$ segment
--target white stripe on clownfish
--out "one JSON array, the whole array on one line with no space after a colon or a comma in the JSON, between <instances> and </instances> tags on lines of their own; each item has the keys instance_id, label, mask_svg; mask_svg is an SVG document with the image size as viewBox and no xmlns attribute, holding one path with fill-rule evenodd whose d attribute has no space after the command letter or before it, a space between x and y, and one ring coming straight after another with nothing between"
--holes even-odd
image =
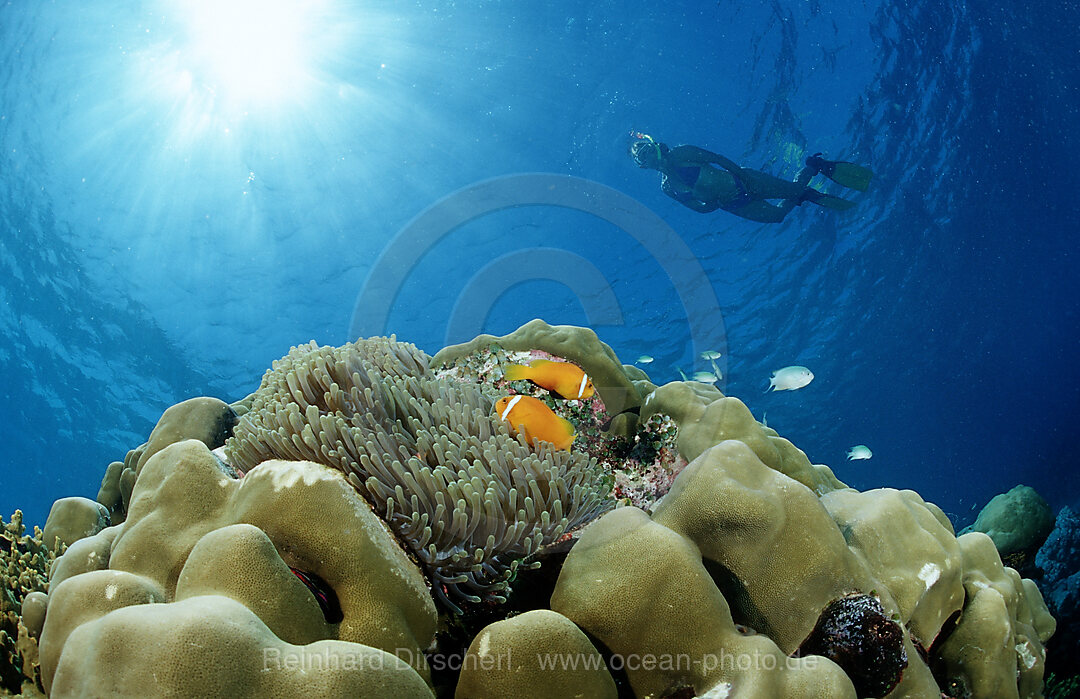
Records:
<instances>
[{"instance_id":1,"label":"white stripe on clownfish","mask_svg":"<svg viewBox=\"0 0 1080 699\"><path fill-rule=\"evenodd\" d=\"M501 415L501 420L507 421L509 414L517 403L521 400L522 396L521 395L517 395L510 400L506 407Z\"/></svg>"}]
</instances>

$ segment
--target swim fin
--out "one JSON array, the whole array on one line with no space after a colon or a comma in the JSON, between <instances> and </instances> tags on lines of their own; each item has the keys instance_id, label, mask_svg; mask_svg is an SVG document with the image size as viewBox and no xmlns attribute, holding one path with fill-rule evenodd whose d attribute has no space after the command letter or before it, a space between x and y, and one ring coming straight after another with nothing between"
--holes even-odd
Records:
<instances>
[{"instance_id":1,"label":"swim fin","mask_svg":"<svg viewBox=\"0 0 1080 699\"><path fill-rule=\"evenodd\" d=\"M841 161L831 161L823 160L820 173L837 183L845 187L859 191L866 191L873 176L873 172L867 168L853 163Z\"/></svg>"},{"instance_id":2,"label":"swim fin","mask_svg":"<svg viewBox=\"0 0 1080 699\"><path fill-rule=\"evenodd\" d=\"M811 188L807 188L799 199L800 203L808 201L817 205L839 211L845 211L850 209L856 205L855 202L827 194L821 192Z\"/></svg>"},{"instance_id":3,"label":"swim fin","mask_svg":"<svg viewBox=\"0 0 1080 699\"><path fill-rule=\"evenodd\" d=\"M839 211L845 211L854 207L857 203L841 198L826 194L821 194L820 197L813 201L817 205Z\"/></svg>"}]
</instances>

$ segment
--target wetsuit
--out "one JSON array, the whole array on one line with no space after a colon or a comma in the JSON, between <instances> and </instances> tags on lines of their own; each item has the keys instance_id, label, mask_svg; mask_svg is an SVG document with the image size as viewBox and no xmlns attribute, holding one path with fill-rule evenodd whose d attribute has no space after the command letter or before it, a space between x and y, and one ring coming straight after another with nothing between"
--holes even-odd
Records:
<instances>
[{"instance_id":1,"label":"wetsuit","mask_svg":"<svg viewBox=\"0 0 1080 699\"><path fill-rule=\"evenodd\" d=\"M682 202L699 200L695 198L693 191L701 175L702 165L695 165L691 166L679 166L672 168L673 173L680 182L685 186L688 191L678 191L669 186L667 173L662 175L662 189L678 201ZM735 212L754 200L754 196L749 193L740 177L728 172L731 176L737 191L736 195L728 202L720 204L718 208L731 212ZM707 205L711 202L701 202Z\"/></svg>"}]
</instances>

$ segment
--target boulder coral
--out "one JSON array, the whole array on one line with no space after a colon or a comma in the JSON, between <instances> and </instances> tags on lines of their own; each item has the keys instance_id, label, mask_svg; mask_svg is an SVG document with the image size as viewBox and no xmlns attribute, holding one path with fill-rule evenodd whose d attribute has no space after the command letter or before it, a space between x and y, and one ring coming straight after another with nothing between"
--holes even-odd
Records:
<instances>
[{"instance_id":1,"label":"boulder coral","mask_svg":"<svg viewBox=\"0 0 1080 699\"><path fill-rule=\"evenodd\" d=\"M981 532L990 536L1001 555L1005 557L1020 555L1033 557L1054 528L1055 518L1050 506L1040 494L1029 486L1019 485L1004 493L994 496L979 513L974 523L961 532Z\"/></svg>"},{"instance_id":2,"label":"boulder coral","mask_svg":"<svg viewBox=\"0 0 1080 699\"><path fill-rule=\"evenodd\" d=\"M652 520L691 540L711 566L740 622L772 638L786 655L795 652L813 629L828 603L854 590L872 590L875 586L864 566L850 553L843 536L814 492L783 474L767 467L744 442L729 439L703 453L680 474L671 491L655 512Z\"/></svg>"},{"instance_id":3,"label":"boulder coral","mask_svg":"<svg viewBox=\"0 0 1080 699\"><path fill-rule=\"evenodd\" d=\"M196 439L202 442L211 450L222 447L231 434L239 413L246 409L240 404L231 406L216 398L206 397L196 397L181 402L166 409L145 443L129 451L123 461L112 462L107 468L96 500L108 510L112 524L118 524L124 521L135 481L142 466L154 454L169 445L185 439Z\"/></svg>"},{"instance_id":4,"label":"boulder coral","mask_svg":"<svg viewBox=\"0 0 1080 699\"><path fill-rule=\"evenodd\" d=\"M952 697L1023 697L1040 696L1045 665L1045 644L1057 627L1048 613L1041 594L1031 581L1022 579L1015 569L1004 567L991 537L975 531L958 537L962 559L965 603L953 627L936 641L931 653L935 674L946 694Z\"/></svg>"},{"instance_id":5,"label":"boulder coral","mask_svg":"<svg viewBox=\"0 0 1080 699\"><path fill-rule=\"evenodd\" d=\"M812 464L803 452L773 430L758 423L744 404L736 398L725 396L715 387L697 382L671 382L654 390L645 397L641 409L641 418L645 419L659 412L671 416L679 426L678 446L681 454L688 461L692 461L708 448L725 440L736 440L745 443L765 465L796 480L820 494L846 487L827 466Z\"/></svg>"},{"instance_id":6,"label":"boulder coral","mask_svg":"<svg viewBox=\"0 0 1080 699\"><path fill-rule=\"evenodd\" d=\"M617 688L600 654L581 630L569 619L551 610L534 610L487 626L476 636L463 659L462 670L454 695L458 699L473 697L514 697L518 699L550 699L566 697L580 697L592 699L616 699Z\"/></svg>"},{"instance_id":7,"label":"boulder coral","mask_svg":"<svg viewBox=\"0 0 1080 699\"><path fill-rule=\"evenodd\" d=\"M929 648L949 618L961 610L965 597L963 585L963 559L950 522L938 507L925 501L914 491L883 488L864 492L847 489L830 492L821 497L821 503L835 522L853 556L882 587L878 592L887 594L890 606L900 616L913 639L925 648Z\"/></svg>"},{"instance_id":8,"label":"boulder coral","mask_svg":"<svg viewBox=\"0 0 1080 699\"><path fill-rule=\"evenodd\" d=\"M624 366L591 331L533 322L503 338L487 336L429 357L410 346L384 339L363 340L340 348L298 347L271 369L256 392L238 403L200 402L201 419L179 420L111 467L99 502L124 520L74 541L53 566L47 594L26 595L19 623L39 635L42 684L54 697L93 694L233 696L681 697L815 698L1041 697L1046 643L1056 626L1034 584L1003 564L991 538L978 532L957 536L941 510L909 490L855 491L752 416L744 404L710 386L679 381L656 387L641 370ZM514 438L490 414L491 390L438 377L428 366L462 361L494 344L547 352L578 363L591 375L609 414L636 406L644 420L625 416L607 437L632 435L651 419L671 421L679 454L689 461L651 512L630 505L617 507L600 483L614 479L617 461L597 463L574 448L560 456ZM561 554L545 561L548 585L521 585L510 606L498 604L512 575L526 576L530 555L551 552L554 538ZM439 595L484 603L436 606ZM496 550L508 541L526 541L501 560ZM576 542L565 534L584 523Z\"/></svg>"},{"instance_id":9,"label":"boulder coral","mask_svg":"<svg viewBox=\"0 0 1080 699\"><path fill-rule=\"evenodd\" d=\"M722 686L730 693L722 696L786 697L807 696L854 699L854 688L838 665L818 656L793 659L765 635L752 632L735 623L728 603L701 560L701 552L691 540L659 523L637 508L626 506L608 514L589 527L566 560L551 602L552 609L567 617L610 650L609 668L625 672L635 697L662 696L689 688L695 697Z\"/></svg>"},{"instance_id":10,"label":"boulder coral","mask_svg":"<svg viewBox=\"0 0 1080 699\"><path fill-rule=\"evenodd\" d=\"M248 608L225 596L206 595L174 603L126 606L79 626L67 638L63 660L55 673L50 696L102 696L265 697L286 699L301 696L384 698L431 696L430 690L406 662L389 653L351 642L325 640L297 647L281 640Z\"/></svg>"},{"instance_id":11,"label":"boulder coral","mask_svg":"<svg viewBox=\"0 0 1080 699\"><path fill-rule=\"evenodd\" d=\"M200 440L185 440L162 449L144 463L134 488L126 522L75 543L54 569L41 641L42 683L54 696L78 695L80 686L135 695L290 696L302 683L302 672L259 674L267 649L299 665L320 660L341 664L347 657L369 669L376 660L379 668L364 685L348 672L339 684L370 696L379 696L381 687L412 688L401 696L430 696L423 652L435 633L436 611L423 576L394 540L391 533L340 472L312 462L266 461L237 480ZM120 656L117 649L140 638L154 638L153 629L169 629L172 646L135 641L136 655ZM332 595L341 617L328 620L317 594ZM239 671L236 681L219 678L205 665ZM200 639L200 652L181 652L184 638ZM163 671L151 672L164 657L176 660Z\"/></svg>"},{"instance_id":12,"label":"boulder coral","mask_svg":"<svg viewBox=\"0 0 1080 699\"><path fill-rule=\"evenodd\" d=\"M68 546L80 539L96 534L111 523L108 510L98 502L81 497L68 497L57 500L52 504L42 539L50 546Z\"/></svg>"}]
</instances>

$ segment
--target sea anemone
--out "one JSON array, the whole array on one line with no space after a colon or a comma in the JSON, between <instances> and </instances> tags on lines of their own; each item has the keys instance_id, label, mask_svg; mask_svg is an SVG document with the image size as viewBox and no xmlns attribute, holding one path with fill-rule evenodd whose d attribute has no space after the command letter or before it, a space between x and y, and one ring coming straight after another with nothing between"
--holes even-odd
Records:
<instances>
[{"instance_id":1,"label":"sea anemone","mask_svg":"<svg viewBox=\"0 0 1080 699\"><path fill-rule=\"evenodd\" d=\"M545 546L580 525L589 522L611 506L594 460L579 453L556 450L546 443L529 444L492 415L493 399L474 386L436 378L428 369L429 357L412 345L389 338L369 338L336 348L316 346L315 342L294 348L268 371L225 447L231 464L245 471L268 459L314 460L341 470L427 571L435 596L457 612L461 610L452 600L502 602L518 567Z\"/></svg>"}]
</instances>

